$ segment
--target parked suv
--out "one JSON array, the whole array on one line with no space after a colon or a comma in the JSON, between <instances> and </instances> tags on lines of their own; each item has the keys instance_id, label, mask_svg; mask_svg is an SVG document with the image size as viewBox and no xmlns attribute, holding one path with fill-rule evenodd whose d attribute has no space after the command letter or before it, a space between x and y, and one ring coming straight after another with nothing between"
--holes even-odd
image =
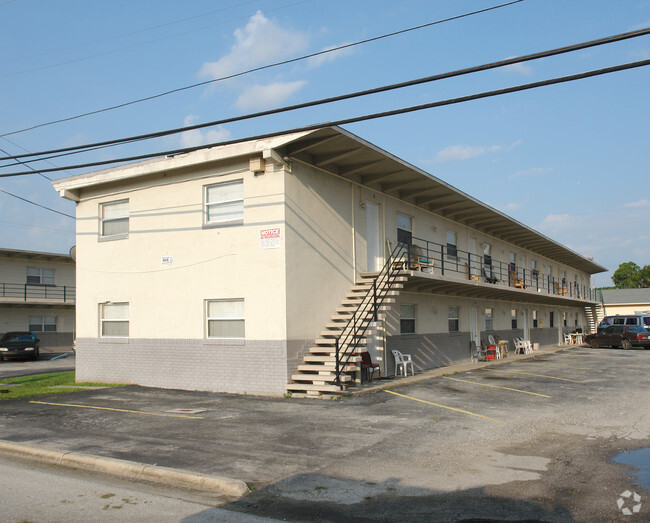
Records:
<instances>
[{"instance_id":1,"label":"parked suv","mask_svg":"<svg viewBox=\"0 0 650 523\"><path fill-rule=\"evenodd\" d=\"M643 326L645 329L650 331L650 314L636 314L634 315L623 315L607 316L598 324L597 332L599 333L606 329L609 325L636 325Z\"/></svg>"},{"instance_id":2,"label":"parked suv","mask_svg":"<svg viewBox=\"0 0 650 523\"><path fill-rule=\"evenodd\" d=\"M650 332L639 325L618 325L609 325L602 331L598 333L586 336L586 342L590 344L594 349L608 346L615 347L620 347L624 349L630 349L634 346L646 348L650 348Z\"/></svg>"}]
</instances>

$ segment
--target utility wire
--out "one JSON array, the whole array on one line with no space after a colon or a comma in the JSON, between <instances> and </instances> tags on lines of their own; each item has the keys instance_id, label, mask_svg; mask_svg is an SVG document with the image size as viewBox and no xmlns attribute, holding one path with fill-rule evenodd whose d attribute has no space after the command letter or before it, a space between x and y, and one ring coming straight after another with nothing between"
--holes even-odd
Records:
<instances>
[{"instance_id":1,"label":"utility wire","mask_svg":"<svg viewBox=\"0 0 650 523\"><path fill-rule=\"evenodd\" d=\"M76 220L75 216L70 215L65 213L45 206L34 202L14 194L4 190L0 188L0 192L8 195L28 203L33 205L47 210Z\"/></svg>"},{"instance_id":2,"label":"utility wire","mask_svg":"<svg viewBox=\"0 0 650 523\"><path fill-rule=\"evenodd\" d=\"M38 174L42 177L50 181L53 179L39 172L28 164L29 163L18 160L16 164L12 164L14 165L18 165L17 164L23 165ZM11 156L10 153L5 150L1 148L0 147L0 151L14 159L16 158L15 156Z\"/></svg>"},{"instance_id":3,"label":"utility wire","mask_svg":"<svg viewBox=\"0 0 650 523\"><path fill-rule=\"evenodd\" d=\"M365 90L303 103L215 121L162 131L83 145L56 149L21 155L14 156L15 159L36 156L45 156L45 158L34 159L29 162L65 156L63 153L92 150L109 146L162 137L183 132L252 119L345 100L389 91L483 71L571 52L597 46L621 41L650 34L650 27L639 30L554 49L467 68ZM12 157L0 157L0 161L8 161ZM0 166L0 168L16 165L16 163Z\"/></svg>"},{"instance_id":4,"label":"utility wire","mask_svg":"<svg viewBox=\"0 0 650 523\"><path fill-rule=\"evenodd\" d=\"M219 142L188 148L179 149L95 162L41 170L45 172L53 172L61 170L78 169L146 159L192 152L197 150L275 137L286 134L312 131L326 127L339 126L398 115L486 98L579 80L650 65L650 59L638 61L546 80L454 98L382 112L333 121L310 125L243 138ZM28 171L0 174L0 178L33 174Z\"/></svg>"},{"instance_id":5,"label":"utility wire","mask_svg":"<svg viewBox=\"0 0 650 523\"><path fill-rule=\"evenodd\" d=\"M5 133L0 135L2 137L25 132L39 128L69 121L121 108L166 96L172 94L245 75L267 69L289 64L325 54L334 52L413 31L482 13L523 2L525 0L513 0L513 1L483 9L474 11L451 17L393 32L347 44L317 52L270 64L265 65L230 75L185 86L142 98L69 117L59 119Z\"/></svg>"}]
</instances>

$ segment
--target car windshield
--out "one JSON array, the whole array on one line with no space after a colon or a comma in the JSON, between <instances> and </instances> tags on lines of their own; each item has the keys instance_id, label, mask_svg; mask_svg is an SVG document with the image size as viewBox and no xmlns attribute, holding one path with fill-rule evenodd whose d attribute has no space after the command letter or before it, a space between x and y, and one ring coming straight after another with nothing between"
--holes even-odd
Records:
<instances>
[{"instance_id":1,"label":"car windshield","mask_svg":"<svg viewBox=\"0 0 650 523\"><path fill-rule=\"evenodd\" d=\"M21 333L19 334L6 334L2 339L2 341L6 342L27 341L33 341L33 336L30 334Z\"/></svg>"}]
</instances>

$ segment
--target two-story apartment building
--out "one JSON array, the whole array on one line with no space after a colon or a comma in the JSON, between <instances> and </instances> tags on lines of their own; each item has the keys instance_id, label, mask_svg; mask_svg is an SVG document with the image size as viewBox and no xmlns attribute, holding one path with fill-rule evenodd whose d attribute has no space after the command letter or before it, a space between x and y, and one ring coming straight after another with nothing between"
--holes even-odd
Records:
<instances>
[{"instance_id":1,"label":"two-story apartment building","mask_svg":"<svg viewBox=\"0 0 650 523\"><path fill-rule=\"evenodd\" d=\"M606 269L436 178L338 127L230 144L58 180L52 183L62 196L77 202L77 377L82 380L124 382L171 388L280 395L287 390L316 394L337 390L359 366L359 354L367 350L386 375L393 372L392 348L411 353L419 370L471 359L470 342L480 343L491 333L509 339L519 336L543 345L556 344L564 331L587 327L587 311L597 303L589 287L590 275ZM355 312L372 301L372 311ZM355 327L373 321L368 332Z\"/></svg>"},{"instance_id":2,"label":"two-story apartment building","mask_svg":"<svg viewBox=\"0 0 650 523\"><path fill-rule=\"evenodd\" d=\"M75 262L70 255L7 249L0 249L0 333L12 331L32 331L40 338L42 347L64 347L71 348L74 336L75 306Z\"/></svg>"}]
</instances>

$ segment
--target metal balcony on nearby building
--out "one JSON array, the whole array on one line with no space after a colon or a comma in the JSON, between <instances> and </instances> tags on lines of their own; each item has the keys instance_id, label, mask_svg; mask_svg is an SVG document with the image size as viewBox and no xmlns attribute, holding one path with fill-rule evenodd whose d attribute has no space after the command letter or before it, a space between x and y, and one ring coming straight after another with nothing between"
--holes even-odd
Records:
<instances>
[{"instance_id":1,"label":"metal balcony on nearby building","mask_svg":"<svg viewBox=\"0 0 650 523\"><path fill-rule=\"evenodd\" d=\"M0 282L0 303L8 303L15 304L19 303L32 304L42 304L46 305L55 304L75 305L76 287L72 286L62 286L24 283L26 284L10 283Z\"/></svg>"}]
</instances>

